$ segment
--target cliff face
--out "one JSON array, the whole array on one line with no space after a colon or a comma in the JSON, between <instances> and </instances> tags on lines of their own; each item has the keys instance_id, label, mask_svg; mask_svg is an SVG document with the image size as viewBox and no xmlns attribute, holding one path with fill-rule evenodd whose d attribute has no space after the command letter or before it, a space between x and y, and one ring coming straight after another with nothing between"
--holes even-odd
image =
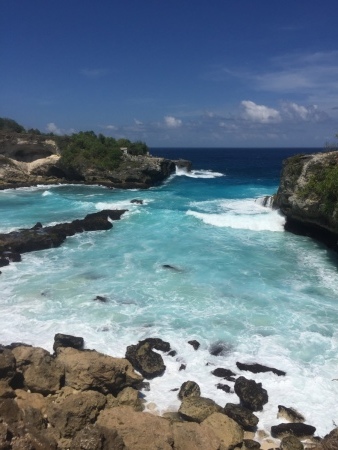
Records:
<instances>
[{"instance_id":1,"label":"cliff face","mask_svg":"<svg viewBox=\"0 0 338 450\"><path fill-rule=\"evenodd\" d=\"M60 152L56 141L45 136L17 134L0 134L0 189L41 184L66 183L101 184L111 187L128 188L148 188L162 182L175 171L175 162L167 159L148 156L139 156L125 155L118 168L113 170L99 169L86 166L71 170L62 164L60 157ZM190 162L185 162L188 168Z\"/></svg>"},{"instance_id":2,"label":"cliff face","mask_svg":"<svg viewBox=\"0 0 338 450\"><path fill-rule=\"evenodd\" d=\"M311 236L320 240L337 250L338 228L338 150L329 152L306 155L296 155L284 161L279 188L272 204L277 208L286 216L286 229L296 233Z\"/></svg>"}]
</instances>

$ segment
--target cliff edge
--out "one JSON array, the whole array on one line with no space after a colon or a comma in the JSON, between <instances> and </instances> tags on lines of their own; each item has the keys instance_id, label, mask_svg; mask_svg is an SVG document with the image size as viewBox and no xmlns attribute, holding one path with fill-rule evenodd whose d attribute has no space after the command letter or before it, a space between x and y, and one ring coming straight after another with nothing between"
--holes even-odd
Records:
<instances>
[{"instance_id":1,"label":"cliff edge","mask_svg":"<svg viewBox=\"0 0 338 450\"><path fill-rule=\"evenodd\" d=\"M285 229L298 234L311 236L323 242L338 252L338 151L330 151L321 153L296 155L284 160L279 189L274 197L273 206L279 209L286 217Z\"/></svg>"},{"instance_id":2,"label":"cliff edge","mask_svg":"<svg viewBox=\"0 0 338 450\"><path fill-rule=\"evenodd\" d=\"M144 189L159 184L175 172L176 163L183 165L189 170L191 165L189 161L174 161L164 158L160 158L147 155L133 155L126 152L120 155L117 166L111 169L103 164L99 166L86 161L84 157L79 164L65 164L60 147L61 140L46 136L38 136L20 133L0 133L0 189L12 188L42 184L78 183L85 184L100 184L108 187L125 188L137 188Z\"/></svg>"}]
</instances>

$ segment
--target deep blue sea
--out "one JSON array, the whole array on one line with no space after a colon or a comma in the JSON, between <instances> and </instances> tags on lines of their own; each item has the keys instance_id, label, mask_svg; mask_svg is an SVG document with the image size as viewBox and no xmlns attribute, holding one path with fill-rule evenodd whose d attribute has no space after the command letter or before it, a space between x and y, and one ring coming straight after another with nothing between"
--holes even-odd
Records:
<instances>
[{"instance_id":1,"label":"deep blue sea","mask_svg":"<svg viewBox=\"0 0 338 450\"><path fill-rule=\"evenodd\" d=\"M306 422L317 427L317 434L323 435L331 430L338 421L338 347L338 258L320 244L308 238L283 232L284 218L276 211L262 205L262 197L276 193L283 159L296 153L313 152L315 149L151 149L152 154L173 159L186 158L194 162L191 174L180 169L162 185L148 190L111 190L98 186L47 186L0 191L0 232L32 226L39 221L46 225L82 218L89 213L108 208L129 210L109 231L84 233L70 238L59 248L24 254L22 262L2 268L0 299L0 343L22 341L52 350L54 334L60 332L84 337L86 346L114 356L124 356L127 346L147 337L162 337L178 352L176 357L164 356L167 369L164 376L151 381L151 390L144 393L148 409L161 413L178 408L177 392L171 391L189 379L200 385L203 396L212 398L222 405L239 402L237 396L217 389L216 384L222 381L209 373L216 367L225 367L237 373L236 361L263 364L288 372L284 378L268 373L254 375L247 371L240 374L262 383L269 395L269 402L259 416L259 428L270 432L270 427L284 420L277 418L278 404L295 408L306 417ZM224 353L213 357L208 350L216 342L224 346ZM194 338L202 344L196 352L187 342ZM107 297L107 303L93 301L97 295ZM129 203L135 198L144 200L142 205ZM163 268L165 264L173 266L176 270ZM181 364L186 364L186 370L179 371Z\"/></svg>"}]
</instances>

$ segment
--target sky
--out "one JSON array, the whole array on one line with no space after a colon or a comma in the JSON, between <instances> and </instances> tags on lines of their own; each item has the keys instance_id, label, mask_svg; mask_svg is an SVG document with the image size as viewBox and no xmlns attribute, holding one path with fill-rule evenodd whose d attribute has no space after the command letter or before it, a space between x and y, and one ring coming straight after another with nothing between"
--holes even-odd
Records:
<instances>
[{"instance_id":1,"label":"sky","mask_svg":"<svg viewBox=\"0 0 338 450\"><path fill-rule=\"evenodd\" d=\"M117 138L125 137L133 141L140 140L153 147L321 147L335 141L338 130L338 0L136 0L0 0L0 117L12 118L27 128L37 128L44 132L64 134L90 130Z\"/></svg>"}]
</instances>

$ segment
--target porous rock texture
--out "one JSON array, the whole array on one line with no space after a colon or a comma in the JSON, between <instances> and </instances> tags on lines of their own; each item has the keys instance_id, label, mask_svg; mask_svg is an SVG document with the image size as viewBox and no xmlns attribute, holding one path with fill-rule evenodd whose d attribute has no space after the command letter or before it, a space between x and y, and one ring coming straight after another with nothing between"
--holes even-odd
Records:
<instances>
[{"instance_id":1,"label":"porous rock texture","mask_svg":"<svg viewBox=\"0 0 338 450\"><path fill-rule=\"evenodd\" d=\"M273 199L273 206L279 209L286 218L285 229L298 234L311 236L321 241L333 249L337 251L338 223L338 151L331 151L327 152L293 156L284 161L278 190Z\"/></svg>"}]
</instances>

